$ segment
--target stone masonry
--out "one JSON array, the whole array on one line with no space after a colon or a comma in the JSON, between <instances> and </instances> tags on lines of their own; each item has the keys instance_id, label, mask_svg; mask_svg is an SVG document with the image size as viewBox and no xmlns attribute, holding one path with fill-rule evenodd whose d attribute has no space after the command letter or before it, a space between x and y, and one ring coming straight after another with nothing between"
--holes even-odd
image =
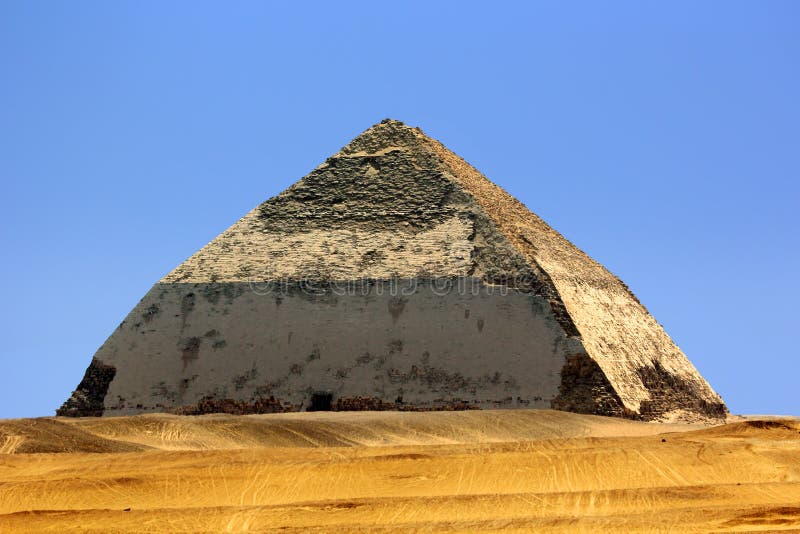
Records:
<instances>
[{"instance_id":1,"label":"stone masonry","mask_svg":"<svg viewBox=\"0 0 800 534\"><path fill-rule=\"evenodd\" d=\"M723 402L625 284L456 155L415 128L388 119L372 127L287 190L261 204L158 282L96 353L82 383L57 413L61 415L117 415L164 411L189 414L216 412L264 413L318 409L343 410L441 410L501 408L547 408L652 420L715 420L727 416Z\"/></svg>"}]
</instances>

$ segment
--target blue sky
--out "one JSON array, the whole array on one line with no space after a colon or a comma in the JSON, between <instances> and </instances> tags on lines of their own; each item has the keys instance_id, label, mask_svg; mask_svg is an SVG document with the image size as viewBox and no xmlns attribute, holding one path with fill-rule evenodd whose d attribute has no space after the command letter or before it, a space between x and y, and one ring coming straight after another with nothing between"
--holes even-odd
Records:
<instances>
[{"instance_id":1,"label":"blue sky","mask_svg":"<svg viewBox=\"0 0 800 534\"><path fill-rule=\"evenodd\" d=\"M388 116L416 125L457 152L620 277L633 289L735 413L800 413L797 303L800 268L798 209L800 198L800 3L794 2L363 2L67 2L7 1L0 3L0 227L3 341L0 345L0 417L51 415L77 384L94 352L154 282L257 204L285 189L370 125Z\"/></svg>"}]
</instances>

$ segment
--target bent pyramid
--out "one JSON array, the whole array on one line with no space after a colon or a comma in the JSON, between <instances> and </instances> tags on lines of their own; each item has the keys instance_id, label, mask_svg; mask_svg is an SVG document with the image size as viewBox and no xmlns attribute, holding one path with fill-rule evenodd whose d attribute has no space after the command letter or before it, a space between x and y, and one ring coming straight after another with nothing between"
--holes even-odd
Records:
<instances>
[{"instance_id":1,"label":"bent pyramid","mask_svg":"<svg viewBox=\"0 0 800 534\"><path fill-rule=\"evenodd\" d=\"M71 416L121 415L155 411L256 413L310 410L386 409L415 410L482 408L552 408L577 412L660 420L725 418L725 404L628 288L617 278L455 154L418 130L391 119L371 127L285 192L261 204L158 282L96 353L78 388L56 413Z\"/></svg>"}]
</instances>

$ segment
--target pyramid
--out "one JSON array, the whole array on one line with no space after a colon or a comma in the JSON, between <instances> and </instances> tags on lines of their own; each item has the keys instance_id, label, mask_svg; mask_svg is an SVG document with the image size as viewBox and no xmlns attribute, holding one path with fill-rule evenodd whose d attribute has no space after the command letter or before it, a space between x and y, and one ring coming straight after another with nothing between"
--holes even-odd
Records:
<instances>
[{"instance_id":1,"label":"pyramid","mask_svg":"<svg viewBox=\"0 0 800 534\"><path fill-rule=\"evenodd\" d=\"M56 413L67 416L121 415L152 412L195 413L258 413L314 410L425 410L546 408L649 420L704 420L725 418L725 404L625 284L454 153L419 130L389 119L373 126L281 194L262 203L155 284L95 354L78 388Z\"/></svg>"}]
</instances>

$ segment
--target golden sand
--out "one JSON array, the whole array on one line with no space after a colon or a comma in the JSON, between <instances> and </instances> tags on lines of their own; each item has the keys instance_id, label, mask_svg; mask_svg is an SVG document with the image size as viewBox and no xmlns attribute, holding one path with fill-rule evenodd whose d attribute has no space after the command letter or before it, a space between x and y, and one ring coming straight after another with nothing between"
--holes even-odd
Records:
<instances>
[{"instance_id":1,"label":"golden sand","mask_svg":"<svg viewBox=\"0 0 800 534\"><path fill-rule=\"evenodd\" d=\"M715 427L643 423L543 410L422 413L321 413L183 417L159 415L96 419L0 420L0 532L261 532L272 529L284 531L467 532L494 530L528 532L566 529L572 531L748 531L800 528L800 423L795 419L747 419Z\"/></svg>"}]
</instances>

